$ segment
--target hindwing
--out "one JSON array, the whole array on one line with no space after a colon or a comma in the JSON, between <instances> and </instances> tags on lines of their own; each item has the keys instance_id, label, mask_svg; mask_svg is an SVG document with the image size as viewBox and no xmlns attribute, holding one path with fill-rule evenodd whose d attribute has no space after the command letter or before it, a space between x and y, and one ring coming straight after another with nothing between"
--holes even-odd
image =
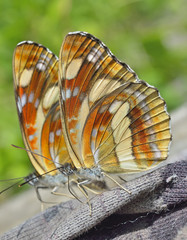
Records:
<instances>
[{"instance_id":1,"label":"hindwing","mask_svg":"<svg viewBox=\"0 0 187 240\"><path fill-rule=\"evenodd\" d=\"M160 96L157 90L142 81L138 83L128 83L115 90L101 99L91 110L86 120L82 134L82 154L84 159L84 163L87 168L98 166L104 171L113 173L118 172L124 172L129 173L148 170L167 158L168 152L168 148L171 139L170 128L170 118L166 110L165 102Z\"/></svg>"}]
</instances>

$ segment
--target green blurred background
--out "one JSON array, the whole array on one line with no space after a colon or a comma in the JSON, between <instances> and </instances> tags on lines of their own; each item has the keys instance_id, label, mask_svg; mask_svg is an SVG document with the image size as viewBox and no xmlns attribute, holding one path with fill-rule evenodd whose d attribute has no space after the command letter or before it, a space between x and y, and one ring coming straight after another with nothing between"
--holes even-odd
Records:
<instances>
[{"instance_id":1,"label":"green blurred background","mask_svg":"<svg viewBox=\"0 0 187 240\"><path fill-rule=\"evenodd\" d=\"M58 56L61 44L65 35L71 31L86 31L94 35L103 41L119 59L129 64L136 72L140 78L157 87L167 103L169 112L180 106L183 102L187 100L187 31L187 0L181 0L176 1L170 0L96 0L23 0L17 1L13 0L7 1L0 1L0 179L6 179L25 176L32 172L32 167L26 153L22 150L16 149L10 146L12 144L23 146L16 109L14 98L12 71L12 55L17 43L24 40L31 40L42 44L50 49ZM0 190L6 186L5 182L0 182Z\"/></svg>"}]
</instances>

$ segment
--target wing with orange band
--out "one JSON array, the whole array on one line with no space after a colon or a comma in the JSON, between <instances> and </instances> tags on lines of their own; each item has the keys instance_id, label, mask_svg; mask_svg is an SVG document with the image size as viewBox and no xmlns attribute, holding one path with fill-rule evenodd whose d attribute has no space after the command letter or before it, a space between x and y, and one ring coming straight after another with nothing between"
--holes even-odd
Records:
<instances>
[{"instance_id":1,"label":"wing with orange band","mask_svg":"<svg viewBox=\"0 0 187 240\"><path fill-rule=\"evenodd\" d=\"M111 93L105 96L93 106L87 118L82 135L82 152L84 163L87 168L91 168L98 165L103 171L115 173L120 172L132 173L147 170L155 166L161 161L166 159L168 155L168 150L171 139L170 124L170 118L166 110L166 106L164 101L160 96L158 90L142 81L138 83L128 83L115 90Z\"/></svg>"},{"instance_id":2,"label":"wing with orange band","mask_svg":"<svg viewBox=\"0 0 187 240\"><path fill-rule=\"evenodd\" d=\"M126 82L137 82L139 81L135 73L131 70L129 66L124 63L120 62L100 40L89 34L82 32L77 32L73 33L70 33L66 36L61 48L59 60L59 68L61 95L62 120L66 140L70 154L74 163L77 168L81 168L84 164L81 152L81 137L84 124L86 119L93 104L106 95L118 88Z\"/></svg>"},{"instance_id":3,"label":"wing with orange band","mask_svg":"<svg viewBox=\"0 0 187 240\"><path fill-rule=\"evenodd\" d=\"M29 41L27 42L22 42L18 44L14 52L13 61L13 65L14 85L16 102L19 118L23 138L26 148L30 150L28 154L33 165L38 173L41 174L45 173L52 169L56 168L55 164L51 161L56 157L46 153L44 150L44 139L41 140L41 136L44 123L46 123L44 127L46 132L46 126L58 109L52 107L57 104L59 100L58 73L58 58L49 50L41 45ZM44 156L50 158L51 162L33 153L34 152L40 154L44 153ZM50 133L54 131L52 126L49 130L49 134L47 137L49 142ZM60 122L59 118L55 121ZM58 122L59 130L61 127ZM60 146L62 145L63 139L60 144ZM50 144L47 145L48 148Z\"/></svg>"}]
</instances>

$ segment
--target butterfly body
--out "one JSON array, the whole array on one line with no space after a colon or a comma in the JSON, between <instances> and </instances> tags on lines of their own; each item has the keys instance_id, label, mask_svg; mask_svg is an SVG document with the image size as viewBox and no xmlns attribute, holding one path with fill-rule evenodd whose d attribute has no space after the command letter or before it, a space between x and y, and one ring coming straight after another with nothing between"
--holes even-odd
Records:
<instances>
[{"instance_id":1,"label":"butterfly body","mask_svg":"<svg viewBox=\"0 0 187 240\"><path fill-rule=\"evenodd\" d=\"M75 171L77 172L73 172L78 176L79 179L83 178L81 179L87 179L89 181L104 181L104 176L101 169L100 168L96 166L97 167L89 168L82 168L78 170Z\"/></svg>"},{"instance_id":2,"label":"butterfly body","mask_svg":"<svg viewBox=\"0 0 187 240\"><path fill-rule=\"evenodd\" d=\"M60 51L59 59L48 49L38 44L27 41L19 44L15 50L13 60L15 94L20 124L25 145L30 150L28 154L32 163L41 179L41 185L56 186L67 183L69 176L79 182L90 183L96 181L104 183L106 174L132 173L144 171L151 169L167 158L171 140L170 119L166 106L157 89L140 80L132 69L126 64L119 61L101 41L88 33L80 32L68 33L65 38Z\"/></svg>"}]
</instances>

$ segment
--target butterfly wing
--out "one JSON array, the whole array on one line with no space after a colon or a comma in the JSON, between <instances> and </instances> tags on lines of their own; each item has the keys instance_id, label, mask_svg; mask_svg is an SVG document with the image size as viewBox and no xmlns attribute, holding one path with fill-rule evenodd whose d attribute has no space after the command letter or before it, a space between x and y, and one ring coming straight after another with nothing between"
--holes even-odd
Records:
<instances>
[{"instance_id":1,"label":"butterfly wing","mask_svg":"<svg viewBox=\"0 0 187 240\"><path fill-rule=\"evenodd\" d=\"M161 161L167 159L169 145L171 140L170 123L170 118L166 110L166 106L157 89L142 81L138 83L127 83L104 97L92 108L87 118L82 135L82 153L84 157L84 162L87 168L91 168L95 166L100 166L101 169L106 172L125 172L130 173L147 170L155 166Z\"/></svg>"},{"instance_id":2,"label":"butterfly wing","mask_svg":"<svg viewBox=\"0 0 187 240\"><path fill-rule=\"evenodd\" d=\"M41 134L41 154L49 159L44 158L43 161L47 169L52 175L56 174L57 171L52 171L55 169L59 167L61 167L68 164L71 165L71 169L73 169L73 164L70 158L65 142L62 131L62 128L59 102L58 102L54 105L53 105L46 117L45 122L44 122Z\"/></svg>"},{"instance_id":3,"label":"butterfly wing","mask_svg":"<svg viewBox=\"0 0 187 240\"><path fill-rule=\"evenodd\" d=\"M52 143L52 136L56 131L61 133L61 128L58 103L59 99L58 74L58 59L53 53L46 48L38 44L31 42L23 42L18 44L14 52L13 61L13 68L14 82L15 96L19 119L23 138L26 148L31 151L28 154L33 165L36 170L40 175L56 168L55 163L51 161L56 159L59 151L54 150L54 148L60 148L64 147L63 138L55 134L55 141L56 146L51 147ZM33 153L43 154L43 155L51 160L44 159L44 158ZM67 156L67 151L65 154L65 159ZM55 174L55 172L51 172L51 174Z\"/></svg>"},{"instance_id":4,"label":"butterfly wing","mask_svg":"<svg viewBox=\"0 0 187 240\"><path fill-rule=\"evenodd\" d=\"M79 168L85 164L81 153L81 139L83 127L92 105L104 96L118 88L126 82L137 82L139 81L135 73L131 70L129 66L117 60L106 46L98 39L89 34L81 32L77 32L73 33L70 33L66 36L60 52L59 65L61 104L62 114L63 112L62 121L66 140L70 154L76 167Z\"/></svg>"}]
</instances>

